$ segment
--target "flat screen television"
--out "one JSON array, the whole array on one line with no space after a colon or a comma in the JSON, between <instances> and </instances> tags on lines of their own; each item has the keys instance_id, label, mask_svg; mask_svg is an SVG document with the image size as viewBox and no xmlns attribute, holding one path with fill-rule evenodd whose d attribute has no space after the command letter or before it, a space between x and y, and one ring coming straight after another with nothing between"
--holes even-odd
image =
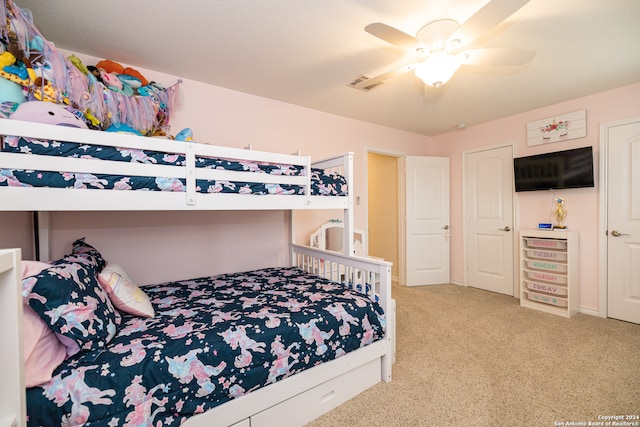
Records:
<instances>
[{"instance_id":1,"label":"flat screen television","mask_svg":"<svg viewBox=\"0 0 640 427\"><path fill-rule=\"evenodd\" d=\"M592 146L581 148L561 151L523 157L514 158L514 169L515 191L519 192L540 190L594 187L593 158Z\"/></svg>"}]
</instances>

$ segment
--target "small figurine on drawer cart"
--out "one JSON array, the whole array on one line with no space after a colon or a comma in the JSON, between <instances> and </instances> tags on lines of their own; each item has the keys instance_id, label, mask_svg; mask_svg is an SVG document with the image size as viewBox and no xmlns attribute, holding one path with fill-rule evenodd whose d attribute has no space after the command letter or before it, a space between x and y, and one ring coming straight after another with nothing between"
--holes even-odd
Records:
<instances>
[{"instance_id":1,"label":"small figurine on drawer cart","mask_svg":"<svg viewBox=\"0 0 640 427\"><path fill-rule=\"evenodd\" d=\"M563 223L563 222L567 215L567 211L565 205L565 199L561 197L554 198L554 206L552 212L557 221L557 225L554 225L554 229L566 229L567 227Z\"/></svg>"}]
</instances>

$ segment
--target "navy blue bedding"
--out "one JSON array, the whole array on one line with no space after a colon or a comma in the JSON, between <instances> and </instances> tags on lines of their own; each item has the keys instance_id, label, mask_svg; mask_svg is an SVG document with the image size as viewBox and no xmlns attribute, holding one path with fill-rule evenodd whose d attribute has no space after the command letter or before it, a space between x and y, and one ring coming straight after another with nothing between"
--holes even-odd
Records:
<instances>
[{"instance_id":1,"label":"navy blue bedding","mask_svg":"<svg viewBox=\"0 0 640 427\"><path fill-rule=\"evenodd\" d=\"M27 390L28 426L70 425L115 426L177 426L189 417L316 365L337 358L384 337L385 317L380 306L365 295L296 268L270 268L244 273L230 274L149 286L144 289L151 299L157 314L152 318L142 318L124 314L118 333L102 352L81 352L69 358L55 371L51 382Z\"/></svg>"},{"instance_id":2,"label":"navy blue bedding","mask_svg":"<svg viewBox=\"0 0 640 427\"><path fill-rule=\"evenodd\" d=\"M0 186L23 186L36 187L166 191L184 192L186 188L185 179L173 177L153 177L116 175L42 171L2 168L0 172ZM185 155L152 151L132 150L105 146L10 137L6 137L1 151L16 153L118 161L149 164L183 166L185 162ZM268 194L304 194L304 187L297 185L273 184L221 181L196 180L196 190L201 193L234 193L263 195ZM293 165L201 157L196 157L196 167L240 171L246 171L276 175L299 176L303 168ZM341 175L314 168L311 177L311 195L346 196L348 192L346 180Z\"/></svg>"}]
</instances>

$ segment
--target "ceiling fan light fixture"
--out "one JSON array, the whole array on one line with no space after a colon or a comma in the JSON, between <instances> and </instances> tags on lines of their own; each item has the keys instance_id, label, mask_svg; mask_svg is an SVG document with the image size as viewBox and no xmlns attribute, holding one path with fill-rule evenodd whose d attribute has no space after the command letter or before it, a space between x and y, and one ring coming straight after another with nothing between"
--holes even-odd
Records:
<instances>
[{"instance_id":1,"label":"ceiling fan light fixture","mask_svg":"<svg viewBox=\"0 0 640 427\"><path fill-rule=\"evenodd\" d=\"M462 44L460 39L454 39L447 42L447 51L451 52L450 51L458 47Z\"/></svg>"},{"instance_id":2,"label":"ceiling fan light fixture","mask_svg":"<svg viewBox=\"0 0 640 427\"><path fill-rule=\"evenodd\" d=\"M454 55L450 55L445 53L441 53L429 56L426 60L416 67L415 72L416 76L422 80L426 84L437 88L446 83L454 74L459 68L461 64L460 58Z\"/></svg>"}]
</instances>

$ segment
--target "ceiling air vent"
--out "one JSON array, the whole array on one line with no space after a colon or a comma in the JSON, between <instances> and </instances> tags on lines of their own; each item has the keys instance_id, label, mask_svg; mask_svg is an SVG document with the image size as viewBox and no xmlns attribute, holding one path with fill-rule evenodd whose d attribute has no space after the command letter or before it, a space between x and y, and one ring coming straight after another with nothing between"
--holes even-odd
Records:
<instances>
[{"instance_id":1,"label":"ceiling air vent","mask_svg":"<svg viewBox=\"0 0 640 427\"><path fill-rule=\"evenodd\" d=\"M366 92L367 92L385 83L385 81L377 80L369 83L371 76L365 75L364 74L347 84L352 88Z\"/></svg>"}]
</instances>

